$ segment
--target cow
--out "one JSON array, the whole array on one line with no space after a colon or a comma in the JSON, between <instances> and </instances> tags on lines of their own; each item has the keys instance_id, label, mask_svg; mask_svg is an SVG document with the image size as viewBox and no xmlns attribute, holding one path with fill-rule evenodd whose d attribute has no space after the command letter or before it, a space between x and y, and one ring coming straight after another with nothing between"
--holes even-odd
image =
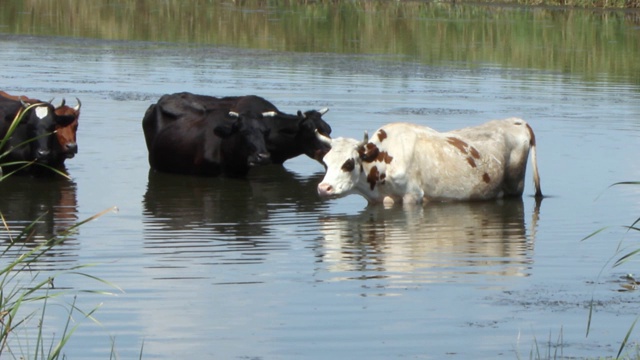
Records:
<instances>
[{"instance_id":1,"label":"cow","mask_svg":"<svg viewBox=\"0 0 640 360\"><path fill-rule=\"evenodd\" d=\"M226 175L232 177L246 176L251 166L265 164L271 161L264 139L268 134L267 126L258 118L265 116L274 116L271 112L257 114L252 112L237 113L218 110L206 111L202 113L189 113L173 119L169 114L163 114L161 108L152 105L148 110L142 123L149 154L149 162L152 169L163 172L208 176ZM157 117L164 121L156 122Z\"/></svg>"},{"instance_id":2,"label":"cow","mask_svg":"<svg viewBox=\"0 0 640 360\"><path fill-rule=\"evenodd\" d=\"M362 195L371 204L381 203L388 207L396 203L419 204L425 201L447 201L484 200L503 197L517 197L523 194L525 173L528 156L531 151L534 184L536 189L535 198L542 198L536 157L535 136L533 130L524 120L517 118L489 121L483 125L442 133L427 127L406 123L391 123L378 129L370 141L365 132L364 142L348 138L329 139L319 134L319 138L331 145L331 149L323 159L328 170L316 190L321 197L340 197L354 193Z\"/></svg>"},{"instance_id":3,"label":"cow","mask_svg":"<svg viewBox=\"0 0 640 360\"><path fill-rule=\"evenodd\" d=\"M61 105L55 108L55 114L58 116L69 116L73 117L73 121L66 126L56 125L55 130L55 135L58 142L54 142L54 154L52 158L53 165L58 167L62 166L65 160L73 158L78 153L77 134L79 123L80 110L82 105L80 99L76 98L77 105L73 107L67 106L63 97Z\"/></svg>"},{"instance_id":4,"label":"cow","mask_svg":"<svg viewBox=\"0 0 640 360\"><path fill-rule=\"evenodd\" d=\"M270 131L266 140L267 148L271 156L271 162L275 164L282 164L287 160L303 154L320 162L322 158L330 148L323 142L318 140L315 134L316 130L329 137L332 128L321 118L329 109L313 110L304 112L299 111L294 116L282 112L273 104L264 98L254 95L223 97L216 97L183 92L162 96L156 104L150 106L143 120L143 127L148 151L157 131L168 123L185 116L205 113L217 110L238 113L249 112L257 114L262 113L275 113L276 116L265 116L261 117Z\"/></svg>"},{"instance_id":5,"label":"cow","mask_svg":"<svg viewBox=\"0 0 640 360\"><path fill-rule=\"evenodd\" d=\"M74 120L69 124L65 126L58 124L55 125L55 135L57 142L52 143L50 160L48 164L57 168L62 168L64 163L65 159L72 158L77 154L78 150L76 136L81 105L80 99L76 98L77 102L77 106L71 107L67 106L63 97L61 104L55 108L55 115L63 117L73 116ZM11 100L23 102L28 105L43 102L37 99L32 99L25 96L15 96L0 90L0 97Z\"/></svg>"},{"instance_id":6,"label":"cow","mask_svg":"<svg viewBox=\"0 0 640 360\"><path fill-rule=\"evenodd\" d=\"M28 103L22 97L18 100L0 96L0 140L4 139L0 152L1 159L5 172L20 169L26 162L34 162L50 166L56 165L55 159L57 155L55 151L57 139L52 135L57 126L68 126L76 119L72 116L56 114L54 105L47 102L39 102L34 99L27 99ZM13 121L17 118L18 114L22 114L22 119L10 134Z\"/></svg>"}]
</instances>

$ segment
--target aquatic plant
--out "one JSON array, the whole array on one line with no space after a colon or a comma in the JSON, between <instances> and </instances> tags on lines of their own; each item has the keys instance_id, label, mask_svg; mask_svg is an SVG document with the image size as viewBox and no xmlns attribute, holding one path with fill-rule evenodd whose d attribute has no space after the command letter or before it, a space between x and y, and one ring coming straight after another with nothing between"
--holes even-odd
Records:
<instances>
[{"instance_id":1,"label":"aquatic plant","mask_svg":"<svg viewBox=\"0 0 640 360\"><path fill-rule=\"evenodd\" d=\"M459 3L480 4L505 5L506 4L512 5L533 6L544 6L553 7L574 8L597 9L619 9L626 8L631 9L636 8L640 8L640 1L636 0L500 0L498 1L494 0L466 1L458 1ZM453 0L444 2L455 2Z\"/></svg>"},{"instance_id":2,"label":"aquatic plant","mask_svg":"<svg viewBox=\"0 0 640 360\"><path fill-rule=\"evenodd\" d=\"M640 217L639 217L629 225L622 226L625 230L625 237L619 242L614 255L602 268L598 276L599 278L606 266L606 265L613 261L612 269L627 262L640 253L640 247L630 250L622 246L625 239L630 236L640 234L634 232L640 232ZM630 337L640 317L638 314L630 326L623 339L619 348L616 358L619 358L627 345ZM587 337L590 331L595 305L593 294L590 302L586 333ZM629 286L628 289L635 290L640 284L640 282L635 280L632 274L627 274L627 278ZM612 227L610 226L605 226L593 232L582 239L582 241L589 239ZM622 185L640 185L640 181L626 181L612 184L609 188Z\"/></svg>"},{"instance_id":3,"label":"aquatic plant","mask_svg":"<svg viewBox=\"0 0 640 360\"><path fill-rule=\"evenodd\" d=\"M54 285L56 279L64 275L72 275L86 277L122 291L115 285L80 270L93 266L89 264L74 266L54 274L45 274L34 270L39 259L46 255L84 224L115 209L109 208L68 228L56 236L43 242L32 249L27 248L28 241L33 233L33 228L38 219L30 223L16 236L12 236L4 216L0 213L3 228L9 236L8 244L0 253L0 261L5 264L0 270L0 357L5 353L11 354L15 357L17 353L21 353L19 357L37 359L41 358L54 359L59 358L65 345L78 326L75 315L79 313L83 317L98 322L92 315L100 307L97 306L89 311L84 311L76 306L76 295L73 296L73 301L67 305L68 315L66 323L57 342L52 339L49 345L45 344L43 329L46 318L48 305L50 300L68 295L71 291L57 290ZM38 330L33 348L23 349L18 341L16 350L11 339L20 336L21 331L28 332L28 323L35 318L38 322ZM77 291L104 294L113 294L109 292L93 290L81 290Z\"/></svg>"},{"instance_id":4,"label":"aquatic plant","mask_svg":"<svg viewBox=\"0 0 640 360\"><path fill-rule=\"evenodd\" d=\"M34 220L15 235L0 211L0 231L6 238L4 247L0 252L0 327L0 359L3 354L22 359L58 359L63 354L62 350L79 325L75 318L78 314L97 323L93 314L100 306L84 311L76 305L77 293L82 292L111 294L111 292L96 290L58 290L54 285L56 279L64 275L85 277L121 291L123 290L113 284L84 272L92 264L76 265L53 274L36 271L38 262L77 230L81 226L116 209L112 207L71 226L49 239L40 242L34 247L33 242L35 226L40 218ZM48 342L43 331L50 301L73 294L73 301L62 306L67 310L68 316L58 339L52 337ZM0 152L0 169L5 165L19 165L18 169L6 174L0 174L0 183L15 172L32 165L32 162L2 163L2 159L8 154ZM0 140L0 148L4 145L22 119L23 111L14 120L6 136ZM31 322L37 320L37 334L30 333ZM22 334L26 334L26 346L21 339Z\"/></svg>"}]
</instances>

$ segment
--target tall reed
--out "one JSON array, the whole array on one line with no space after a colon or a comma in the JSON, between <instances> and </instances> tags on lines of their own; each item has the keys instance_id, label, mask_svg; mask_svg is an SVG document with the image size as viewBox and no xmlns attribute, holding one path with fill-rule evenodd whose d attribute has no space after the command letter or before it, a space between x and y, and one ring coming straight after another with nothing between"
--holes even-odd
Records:
<instances>
[{"instance_id":1,"label":"tall reed","mask_svg":"<svg viewBox=\"0 0 640 360\"><path fill-rule=\"evenodd\" d=\"M77 294L81 292L90 292L104 294L113 294L107 291L83 290L61 290L54 288L55 280L64 275L85 277L114 289L123 290L109 282L84 272L91 264L73 266L55 273L50 273L34 270L42 259L86 223L117 209L112 207L71 226L52 237L40 242L34 248L33 241L36 223L41 219L36 219L18 232L11 229L5 216L0 211L0 235L5 238L0 251L0 358L9 357L24 359L57 359L64 356L63 349L79 325L76 316L98 322L93 316L99 305L85 312L76 305ZM43 330L48 319L48 311L51 301L63 298L73 294L71 302L63 305L68 315L58 338L48 338ZM0 169L6 165L19 165L17 170L4 174L0 170L0 185L9 176L34 164L28 161L9 163L2 161L10 150L0 152ZM0 141L1 150L21 121L26 111L23 111L16 116L4 137ZM37 320L37 329L33 335L31 323ZM18 146L27 146L31 139Z\"/></svg>"},{"instance_id":2,"label":"tall reed","mask_svg":"<svg viewBox=\"0 0 640 360\"><path fill-rule=\"evenodd\" d=\"M620 240L615 250L615 254L607 264L613 262L613 268L623 265L640 254L640 245L636 244L630 247L623 247L624 241L636 235L640 235L640 216L629 225L623 225L625 232L624 238ZM637 323L640 318L640 314L637 314L626 333L617 352L616 359L621 358L622 354L626 347ZM590 302L586 334L588 336L590 331L595 307L595 302L593 296ZM612 226L605 226L593 232L582 239L583 241L591 238L603 232ZM622 185L640 185L640 181L627 181L611 184L609 188ZM633 289L640 287L640 282L635 279L632 274L628 274L629 279ZM606 267L606 263L601 270L599 276L600 276ZM639 359L640 356L636 355L633 359Z\"/></svg>"}]
</instances>

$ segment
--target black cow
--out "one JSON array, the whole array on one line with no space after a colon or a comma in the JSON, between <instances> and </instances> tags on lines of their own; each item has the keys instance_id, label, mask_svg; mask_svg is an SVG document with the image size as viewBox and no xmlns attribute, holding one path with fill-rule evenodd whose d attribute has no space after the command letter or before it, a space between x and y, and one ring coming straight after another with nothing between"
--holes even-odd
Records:
<instances>
[{"instance_id":1,"label":"black cow","mask_svg":"<svg viewBox=\"0 0 640 360\"><path fill-rule=\"evenodd\" d=\"M0 150L0 163L4 164L5 173L20 168L21 164L7 165L7 163L36 161L41 164L54 165L56 156L54 151L57 140L53 134L57 126L67 126L75 120L74 116L56 114L54 106L47 102L39 102L35 100L28 103L22 100L11 99L0 96L0 140L5 139L4 144ZM25 112L21 121L15 128L14 132L6 139L13 121L21 111ZM25 170L36 170L32 166Z\"/></svg>"},{"instance_id":2,"label":"black cow","mask_svg":"<svg viewBox=\"0 0 640 360\"><path fill-rule=\"evenodd\" d=\"M326 153L330 150L330 146L318 140L318 138L315 134L316 128L320 133L328 135L331 133L331 127L322 119L322 115L326 113L328 109L317 110L311 110L303 113L298 111L297 115L286 115L281 113L282 116L263 118L271 132L266 140L267 148L271 154L272 163L277 164L282 164L287 160L298 156L304 154L322 164L322 159Z\"/></svg>"},{"instance_id":3,"label":"black cow","mask_svg":"<svg viewBox=\"0 0 640 360\"><path fill-rule=\"evenodd\" d=\"M77 97L77 105L73 107L67 106L63 97L61 104L54 109L57 116L72 116L76 119L66 126L55 125L55 135L58 142L53 142L51 150L52 154L50 158L49 165L60 169L64 168L64 163L66 159L74 158L78 151L78 147L76 137L78 126L78 121L80 113L81 103ZM43 102L41 100L33 99L20 95L12 95L0 90L0 97L12 100L24 102L29 105Z\"/></svg>"},{"instance_id":4,"label":"black cow","mask_svg":"<svg viewBox=\"0 0 640 360\"><path fill-rule=\"evenodd\" d=\"M315 134L316 129L323 134L330 136L331 128L321 117L328 109L318 111L312 110L304 113L299 112L295 115L290 115L283 113L272 103L261 97L252 95L221 98L184 92L162 96L156 105L152 105L145 116L143 124L148 149L158 130L164 127L166 123L190 114L199 114L217 110L236 113L272 113L274 116L263 116L263 120L270 131L266 140L267 148L271 155L272 163L281 164L291 158L304 154L320 162L325 153L329 151L329 147L324 143L320 142ZM158 107L163 110L158 112L154 106Z\"/></svg>"},{"instance_id":5,"label":"black cow","mask_svg":"<svg viewBox=\"0 0 640 360\"><path fill-rule=\"evenodd\" d=\"M157 104L162 107L163 112L177 116L188 113L200 113L215 110L231 111L239 113L244 112L250 112L259 113L275 111L273 112L279 112L278 108L273 104L267 100L261 97L253 95L241 96L219 97L195 94L187 92L180 92L182 93L168 94L163 96L158 100Z\"/></svg>"},{"instance_id":6,"label":"black cow","mask_svg":"<svg viewBox=\"0 0 640 360\"><path fill-rule=\"evenodd\" d=\"M197 175L208 176L226 175L234 177L246 175L251 166L271 162L264 140L269 131L264 123L259 118L264 115L250 112L239 114L218 109L207 111L180 114L180 116L166 111L161 106L152 105L147 111L143 120L143 128L148 149L150 166L157 171Z\"/></svg>"}]
</instances>

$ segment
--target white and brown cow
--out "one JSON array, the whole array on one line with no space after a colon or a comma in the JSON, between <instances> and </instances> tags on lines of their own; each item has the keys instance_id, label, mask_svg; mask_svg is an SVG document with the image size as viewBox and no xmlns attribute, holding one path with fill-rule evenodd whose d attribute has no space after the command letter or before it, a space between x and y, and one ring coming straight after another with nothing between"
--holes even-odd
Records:
<instances>
[{"instance_id":1,"label":"white and brown cow","mask_svg":"<svg viewBox=\"0 0 640 360\"><path fill-rule=\"evenodd\" d=\"M362 195L372 204L381 202L388 206L398 202L411 203L420 203L424 201L479 200L522 195L527 161L530 149L532 156L533 175L537 199L542 197L536 159L535 137L531 127L523 120L515 117L503 120L494 120L481 125L442 133L427 127L406 123L391 123L377 130L370 142L366 133L364 141L346 138L330 139L317 134L332 146L323 160L328 169L317 189L321 197L341 197L353 193Z\"/></svg>"}]
</instances>

